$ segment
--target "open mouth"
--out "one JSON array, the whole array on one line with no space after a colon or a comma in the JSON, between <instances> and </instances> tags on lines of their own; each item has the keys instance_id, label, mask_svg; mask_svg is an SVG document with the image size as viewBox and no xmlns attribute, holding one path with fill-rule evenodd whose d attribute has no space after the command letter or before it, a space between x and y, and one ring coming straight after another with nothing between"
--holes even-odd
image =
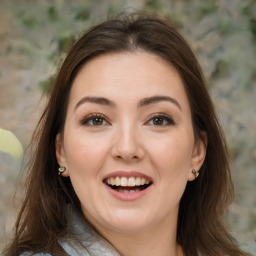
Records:
<instances>
[{"instance_id":1,"label":"open mouth","mask_svg":"<svg viewBox=\"0 0 256 256\"><path fill-rule=\"evenodd\" d=\"M124 177L120 177L116 176L118 177L111 177L104 180L104 183L114 190L121 193L133 193L138 192L144 190L153 184L153 182L143 177L128 177L130 178Z\"/></svg>"}]
</instances>

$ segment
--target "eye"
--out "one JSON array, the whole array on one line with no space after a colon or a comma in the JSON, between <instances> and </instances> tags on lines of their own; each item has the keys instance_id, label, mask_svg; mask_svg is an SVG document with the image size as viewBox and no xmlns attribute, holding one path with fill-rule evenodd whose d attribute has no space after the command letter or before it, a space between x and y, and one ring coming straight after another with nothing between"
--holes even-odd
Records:
<instances>
[{"instance_id":1,"label":"eye","mask_svg":"<svg viewBox=\"0 0 256 256\"><path fill-rule=\"evenodd\" d=\"M172 118L164 114L157 114L152 117L151 116L148 122L147 120L147 124L157 126L162 126L173 125L175 124Z\"/></svg>"},{"instance_id":2,"label":"eye","mask_svg":"<svg viewBox=\"0 0 256 256\"><path fill-rule=\"evenodd\" d=\"M109 124L104 116L100 114L91 114L87 116L81 120L81 124L83 125L92 126L101 126Z\"/></svg>"}]
</instances>

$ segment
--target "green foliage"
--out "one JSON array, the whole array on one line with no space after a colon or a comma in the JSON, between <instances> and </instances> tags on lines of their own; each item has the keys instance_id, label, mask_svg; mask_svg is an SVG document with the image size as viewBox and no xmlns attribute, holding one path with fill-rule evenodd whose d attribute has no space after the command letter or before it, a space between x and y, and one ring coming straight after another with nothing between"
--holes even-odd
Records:
<instances>
[{"instance_id":1,"label":"green foliage","mask_svg":"<svg viewBox=\"0 0 256 256\"><path fill-rule=\"evenodd\" d=\"M145 8L152 11L156 11L160 10L162 6L161 1L150 0L146 0L145 3Z\"/></svg>"},{"instance_id":2,"label":"green foliage","mask_svg":"<svg viewBox=\"0 0 256 256\"><path fill-rule=\"evenodd\" d=\"M50 21L53 22L57 21L59 18L59 16L57 8L54 6L50 6L47 11L48 15Z\"/></svg>"},{"instance_id":3,"label":"green foliage","mask_svg":"<svg viewBox=\"0 0 256 256\"><path fill-rule=\"evenodd\" d=\"M218 1L214 0L209 0L207 1L200 1L200 5L199 3L196 9L195 8L196 14L196 18L199 20L203 18L205 16L210 14L215 13L218 11L219 6Z\"/></svg>"},{"instance_id":4,"label":"green foliage","mask_svg":"<svg viewBox=\"0 0 256 256\"><path fill-rule=\"evenodd\" d=\"M37 22L35 17L29 13L28 13L24 11L18 13L18 17L21 21L27 28L31 28L35 27L35 26Z\"/></svg>"},{"instance_id":5,"label":"green foliage","mask_svg":"<svg viewBox=\"0 0 256 256\"><path fill-rule=\"evenodd\" d=\"M75 20L80 20L85 21L89 19L90 15L90 9L85 7L82 7L80 10L80 8L78 9L76 14L75 16Z\"/></svg>"},{"instance_id":6,"label":"green foliage","mask_svg":"<svg viewBox=\"0 0 256 256\"><path fill-rule=\"evenodd\" d=\"M224 78L229 76L230 74L229 69L229 65L228 61L224 59L220 59L216 64L214 72L212 73L212 77L215 78Z\"/></svg>"},{"instance_id":7,"label":"green foliage","mask_svg":"<svg viewBox=\"0 0 256 256\"><path fill-rule=\"evenodd\" d=\"M75 38L73 34L68 32L69 31L65 31L62 33L58 34L58 51L59 53L66 52L68 49L71 44L72 46L72 44L75 40Z\"/></svg>"},{"instance_id":8,"label":"green foliage","mask_svg":"<svg viewBox=\"0 0 256 256\"><path fill-rule=\"evenodd\" d=\"M75 4L64 1L58 1L46 4L30 4L28 9L26 5L17 5L17 9L15 11L17 19L28 29L23 32L29 36L34 35L31 39L36 47L40 47L42 41L44 42L48 39L43 36L45 27L46 34L50 32L53 36L52 38L48 38L49 49L46 50L44 56L40 56L40 58L45 58L49 65L56 66L59 57L65 55L65 54L74 41L77 34L84 30L90 17L90 9L86 0L80 3L79 1ZM53 74L49 72L49 76L39 83L39 86L44 92L48 92L47 88L51 85L53 78ZM25 45L22 50L24 50L24 54L28 56L35 55L36 49L30 49Z\"/></svg>"},{"instance_id":9,"label":"green foliage","mask_svg":"<svg viewBox=\"0 0 256 256\"><path fill-rule=\"evenodd\" d=\"M39 85L39 86L43 92L48 93L50 91L50 87L51 87L54 80L54 76L53 75L47 78L47 79L40 82Z\"/></svg>"},{"instance_id":10,"label":"green foliage","mask_svg":"<svg viewBox=\"0 0 256 256\"><path fill-rule=\"evenodd\" d=\"M231 146L227 149L229 150L229 155L230 159L234 160L235 159L237 158L240 152L240 148L237 146Z\"/></svg>"},{"instance_id":11,"label":"green foliage","mask_svg":"<svg viewBox=\"0 0 256 256\"><path fill-rule=\"evenodd\" d=\"M248 4L243 6L243 8L241 10L243 14L243 15L247 17L249 21L249 28L252 32L254 36L255 40L256 38L256 7L256 2L252 0L248 2L250 3Z\"/></svg>"}]
</instances>

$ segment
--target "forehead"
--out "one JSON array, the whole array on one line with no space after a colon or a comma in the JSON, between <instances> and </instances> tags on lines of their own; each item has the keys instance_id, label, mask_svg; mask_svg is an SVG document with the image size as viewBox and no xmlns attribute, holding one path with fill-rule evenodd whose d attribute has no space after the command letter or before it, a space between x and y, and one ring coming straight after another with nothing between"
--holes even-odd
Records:
<instances>
[{"instance_id":1,"label":"forehead","mask_svg":"<svg viewBox=\"0 0 256 256\"><path fill-rule=\"evenodd\" d=\"M143 52L130 52L128 53L111 53L98 56L86 63L78 73L72 85L70 97L70 104L73 105L81 98L87 96L100 96L116 100L141 99L139 98L150 97L156 95L162 95L174 97L185 107L189 106L182 80L179 74L173 66L165 60L156 55Z\"/></svg>"}]
</instances>

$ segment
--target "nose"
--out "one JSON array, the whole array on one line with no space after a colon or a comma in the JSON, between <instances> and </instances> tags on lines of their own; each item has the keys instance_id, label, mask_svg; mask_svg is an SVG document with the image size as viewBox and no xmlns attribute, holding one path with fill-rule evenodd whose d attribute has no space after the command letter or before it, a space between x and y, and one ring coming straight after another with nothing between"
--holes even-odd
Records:
<instances>
[{"instance_id":1,"label":"nose","mask_svg":"<svg viewBox=\"0 0 256 256\"><path fill-rule=\"evenodd\" d=\"M126 162L131 162L138 161L143 159L145 154L142 143L142 138L139 133L138 128L131 125L126 124L117 128L113 141L112 154L112 156L116 159L122 160Z\"/></svg>"}]
</instances>

